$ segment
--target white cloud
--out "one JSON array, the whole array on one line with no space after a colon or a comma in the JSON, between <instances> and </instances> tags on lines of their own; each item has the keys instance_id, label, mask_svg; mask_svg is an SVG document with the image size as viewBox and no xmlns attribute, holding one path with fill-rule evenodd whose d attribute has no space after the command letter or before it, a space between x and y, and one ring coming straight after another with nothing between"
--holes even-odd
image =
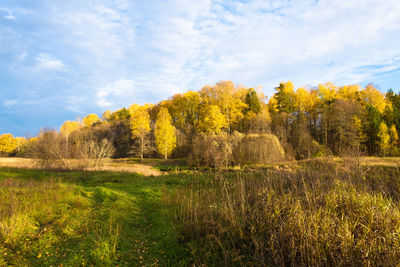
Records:
<instances>
[{"instance_id":1,"label":"white cloud","mask_svg":"<svg viewBox=\"0 0 400 267\"><path fill-rule=\"evenodd\" d=\"M8 14L2 17L9 20L16 20L16 18L13 14L12 10L11 10L7 8L0 8L0 11L6 12Z\"/></svg>"},{"instance_id":2,"label":"white cloud","mask_svg":"<svg viewBox=\"0 0 400 267\"><path fill-rule=\"evenodd\" d=\"M37 67L40 69L59 69L64 67L64 64L62 60L57 59L53 57L48 54L44 53L39 53L35 58L35 59L37 63Z\"/></svg>"},{"instance_id":3,"label":"white cloud","mask_svg":"<svg viewBox=\"0 0 400 267\"><path fill-rule=\"evenodd\" d=\"M11 20L16 20L16 17L10 14L11 15L4 16L4 18Z\"/></svg>"},{"instance_id":4,"label":"white cloud","mask_svg":"<svg viewBox=\"0 0 400 267\"><path fill-rule=\"evenodd\" d=\"M97 105L104 108L114 108L121 107L125 104L134 103L132 102L126 102L130 100L135 96L136 84L135 80L123 79L119 79L104 86L98 89L96 93L97 101Z\"/></svg>"},{"instance_id":5,"label":"white cloud","mask_svg":"<svg viewBox=\"0 0 400 267\"><path fill-rule=\"evenodd\" d=\"M18 100L14 99L7 99L9 100L5 100L3 103L3 106L7 107L11 107L16 105L18 104Z\"/></svg>"},{"instance_id":6,"label":"white cloud","mask_svg":"<svg viewBox=\"0 0 400 267\"><path fill-rule=\"evenodd\" d=\"M55 11L59 16L54 17L52 22L64 31L63 41L62 45L66 45L74 52L68 56L80 67L97 66L91 74L96 81L98 77L105 78L104 75L113 75L113 69L120 73L121 64L126 58L127 53L134 47L135 27L135 23L126 10L129 6L127 1L88 1L77 10L74 5L70 6L57 6ZM80 0L74 3L80 5Z\"/></svg>"}]
</instances>

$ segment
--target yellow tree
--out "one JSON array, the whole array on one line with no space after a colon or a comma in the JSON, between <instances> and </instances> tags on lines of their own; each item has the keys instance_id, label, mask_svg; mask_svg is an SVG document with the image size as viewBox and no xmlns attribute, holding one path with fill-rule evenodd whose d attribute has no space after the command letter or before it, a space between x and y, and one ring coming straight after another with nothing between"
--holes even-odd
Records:
<instances>
[{"instance_id":1,"label":"yellow tree","mask_svg":"<svg viewBox=\"0 0 400 267\"><path fill-rule=\"evenodd\" d=\"M79 122L75 121L70 121L68 120L64 122L64 123L60 128L60 132L67 137L73 132L81 127L81 124Z\"/></svg>"},{"instance_id":2,"label":"yellow tree","mask_svg":"<svg viewBox=\"0 0 400 267\"><path fill-rule=\"evenodd\" d=\"M389 132L390 136L390 144L392 152L392 154L397 154L398 150L398 141L399 139L397 130L395 125L393 124L390 128Z\"/></svg>"},{"instance_id":3,"label":"yellow tree","mask_svg":"<svg viewBox=\"0 0 400 267\"><path fill-rule=\"evenodd\" d=\"M320 99L318 95L318 91L314 89L309 90L304 88L299 87L296 91L294 98L294 110L301 112L298 114L298 118L304 114L308 120L308 126L313 134L316 134L317 130L317 123L319 116L318 108L320 105Z\"/></svg>"},{"instance_id":4,"label":"yellow tree","mask_svg":"<svg viewBox=\"0 0 400 267\"><path fill-rule=\"evenodd\" d=\"M164 155L164 157L166 160L176 146L176 140L175 127L171 123L171 117L167 109L163 107L161 107L158 113L157 118L155 130L156 145L160 154Z\"/></svg>"},{"instance_id":5,"label":"yellow tree","mask_svg":"<svg viewBox=\"0 0 400 267\"><path fill-rule=\"evenodd\" d=\"M330 82L324 84L320 84L318 89L319 95L321 99L324 103L329 103L336 99L337 97L338 87L334 84Z\"/></svg>"},{"instance_id":6,"label":"yellow tree","mask_svg":"<svg viewBox=\"0 0 400 267\"><path fill-rule=\"evenodd\" d=\"M206 104L219 106L220 110L224 115L226 119L228 131L231 131L233 125L238 124L240 120L244 117L243 110L247 105L242 101L245 91L242 87L236 89L232 81L222 81L213 86L206 86L201 89L199 93L202 98Z\"/></svg>"},{"instance_id":7,"label":"yellow tree","mask_svg":"<svg viewBox=\"0 0 400 267\"><path fill-rule=\"evenodd\" d=\"M132 114L136 112L141 106L138 104L131 104L133 105L129 106L128 111L129 109L130 116L132 116Z\"/></svg>"},{"instance_id":8,"label":"yellow tree","mask_svg":"<svg viewBox=\"0 0 400 267\"><path fill-rule=\"evenodd\" d=\"M387 101L382 93L371 84L370 84L365 87L365 89L361 91L361 98L363 102L374 107L375 109L379 111L380 114L384 114L383 113L387 107L391 110L391 104Z\"/></svg>"},{"instance_id":9,"label":"yellow tree","mask_svg":"<svg viewBox=\"0 0 400 267\"><path fill-rule=\"evenodd\" d=\"M19 153L21 149L22 146L27 142L26 138L22 137L16 137L15 139L16 143L16 147L15 149L17 153Z\"/></svg>"},{"instance_id":10,"label":"yellow tree","mask_svg":"<svg viewBox=\"0 0 400 267\"><path fill-rule=\"evenodd\" d=\"M358 137L357 143L358 151L360 151L360 144L365 142L367 140L367 136L363 130L363 123L360 117L356 115L353 118L353 125L357 132L357 139Z\"/></svg>"},{"instance_id":11,"label":"yellow tree","mask_svg":"<svg viewBox=\"0 0 400 267\"><path fill-rule=\"evenodd\" d=\"M150 132L151 128L150 127L150 116L148 112L146 107L142 107L138 105L132 105L129 110L130 110L131 114L130 125L131 133L133 138L139 138L141 142L141 161L143 161L144 145L146 135Z\"/></svg>"},{"instance_id":12,"label":"yellow tree","mask_svg":"<svg viewBox=\"0 0 400 267\"><path fill-rule=\"evenodd\" d=\"M199 106L201 102L201 98L198 92L189 91L183 94L177 94L173 96L171 100L168 104L167 107L173 119L174 125L179 129L183 130L187 130L189 126L193 126L198 118L198 112Z\"/></svg>"},{"instance_id":13,"label":"yellow tree","mask_svg":"<svg viewBox=\"0 0 400 267\"><path fill-rule=\"evenodd\" d=\"M388 149L390 146L390 136L388 132L388 128L385 122L382 121L379 126L378 134L377 135L379 139L378 143L380 148L383 153L384 156L386 156L386 153Z\"/></svg>"},{"instance_id":14,"label":"yellow tree","mask_svg":"<svg viewBox=\"0 0 400 267\"><path fill-rule=\"evenodd\" d=\"M104 121L108 122L111 118L111 116L112 112L109 110L108 110L104 112L103 113L101 118L103 122Z\"/></svg>"},{"instance_id":15,"label":"yellow tree","mask_svg":"<svg viewBox=\"0 0 400 267\"><path fill-rule=\"evenodd\" d=\"M64 122L64 123L60 128L60 133L64 135L66 139L66 144L68 152L69 150L69 137L71 133L77 130L82 127L81 123L80 123L76 121L70 121L68 120Z\"/></svg>"},{"instance_id":16,"label":"yellow tree","mask_svg":"<svg viewBox=\"0 0 400 267\"><path fill-rule=\"evenodd\" d=\"M130 113L128 109L124 107L116 111L112 112L110 116L109 121L114 122L119 122L127 120L131 119L130 118Z\"/></svg>"},{"instance_id":17,"label":"yellow tree","mask_svg":"<svg viewBox=\"0 0 400 267\"><path fill-rule=\"evenodd\" d=\"M390 135L391 143L394 145L396 145L398 141L399 137L398 138L398 133L395 125L393 124L390 129Z\"/></svg>"},{"instance_id":18,"label":"yellow tree","mask_svg":"<svg viewBox=\"0 0 400 267\"><path fill-rule=\"evenodd\" d=\"M17 146L17 142L15 138L14 138L12 134L2 134L4 135L0 135L0 152L2 152L6 154L12 153L16 148Z\"/></svg>"},{"instance_id":19,"label":"yellow tree","mask_svg":"<svg viewBox=\"0 0 400 267\"><path fill-rule=\"evenodd\" d=\"M298 88L296 91L294 99L295 101L294 105L296 110L303 112L305 111L309 111L315 106L316 98L313 94L310 93L310 91L304 88Z\"/></svg>"},{"instance_id":20,"label":"yellow tree","mask_svg":"<svg viewBox=\"0 0 400 267\"><path fill-rule=\"evenodd\" d=\"M348 101L355 101L359 99L361 88L359 85L346 85L341 87L340 87L337 93L337 97Z\"/></svg>"},{"instance_id":21,"label":"yellow tree","mask_svg":"<svg viewBox=\"0 0 400 267\"><path fill-rule=\"evenodd\" d=\"M88 127L93 125L95 123L99 121L98 115L94 114L91 114L87 115L87 116L83 118L82 123L86 126Z\"/></svg>"},{"instance_id":22,"label":"yellow tree","mask_svg":"<svg viewBox=\"0 0 400 267\"><path fill-rule=\"evenodd\" d=\"M278 109L277 102L274 96L272 96L269 101L268 104L268 109L271 114L275 114L278 113Z\"/></svg>"},{"instance_id":23,"label":"yellow tree","mask_svg":"<svg viewBox=\"0 0 400 267\"><path fill-rule=\"evenodd\" d=\"M205 105L201 110L197 127L199 131L203 132L216 134L220 133L221 129L228 126L225 116L221 113L220 108L216 105Z\"/></svg>"},{"instance_id":24,"label":"yellow tree","mask_svg":"<svg viewBox=\"0 0 400 267\"><path fill-rule=\"evenodd\" d=\"M164 104L168 104L164 106L168 109L173 121L173 123L177 128L182 130L183 129L187 126L186 121L186 109L185 102L184 98L182 94L175 94L169 102L165 102Z\"/></svg>"}]
</instances>

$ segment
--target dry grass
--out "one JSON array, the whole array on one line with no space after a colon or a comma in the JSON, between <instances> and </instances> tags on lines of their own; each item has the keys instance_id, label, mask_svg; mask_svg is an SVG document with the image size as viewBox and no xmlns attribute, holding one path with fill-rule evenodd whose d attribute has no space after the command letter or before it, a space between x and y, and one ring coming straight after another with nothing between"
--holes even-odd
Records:
<instances>
[{"instance_id":1,"label":"dry grass","mask_svg":"<svg viewBox=\"0 0 400 267\"><path fill-rule=\"evenodd\" d=\"M132 172L140 174L146 176L159 176L163 174L163 173L148 165L136 163L132 163L132 161L128 161L117 159L108 159L103 162L102 166L96 168L90 169L89 167L89 170L104 170L116 172Z\"/></svg>"},{"instance_id":2,"label":"dry grass","mask_svg":"<svg viewBox=\"0 0 400 267\"><path fill-rule=\"evenodd\" d=\"M6 167L25 168L35 168L36 165L35 160L26 158L21 158L8 157L4 158L0 158L0 167Z\"/></svg>"},{"instance_id":3,"label":"dry grass","mask_svg":"<svg viewBox=\"0 0 400 267\"><path fill-rule=\"evenodd\" d=\"M339 164L333 160L328 162L320 161L300 162L297 169L290 168L277 170L273 168L263 171L217 174L214 180L199 177L189 186L167 199L167 205L176 207L175 220L182 227L183 241L194 242L199 246L192 251L197 264L269 266L396 266L400 261L400 170L396 168L378 167L361 167L353 162L344 162Z\"/></svg>"},{"instance_id":4,"label":"dry grass","mask_svg":"<svg viewBox=\"0 0 400 267\"><path fill-rule=\"evenodd\" d=\"M400 157L365 157L364 159L363 157L366 166L383 166L396 167L400 166Z\"/></svg>"},{"instance_id":5,"label":"dry grass","mask_svg":"<svg viewBox=\"0 0 400 267\"><path fill-rule=\"evenodd\" d=\"M98 170L103 171L124 172L128 172L137 173L146 176L159 176L164 174L150 166L129 161L117 159L106 159L101 166L97 167L86 167L92 165L86 159L85 162L77 160L68 160L68 164L71 170L77 170L84 169L89 171ZM41 169L41 168L34 159L20 158L0 158L0 167L13 167L18 168L37 169Z\"/></svg>"}]
</instances>

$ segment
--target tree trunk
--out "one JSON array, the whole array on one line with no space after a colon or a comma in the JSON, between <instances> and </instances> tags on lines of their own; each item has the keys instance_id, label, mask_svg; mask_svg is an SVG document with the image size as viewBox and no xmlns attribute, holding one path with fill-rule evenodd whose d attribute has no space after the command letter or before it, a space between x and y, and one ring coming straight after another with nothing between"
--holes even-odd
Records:
<instances>
[{"instance_id":1,"label":"tree trunk","mask_svg":"<svg viewBox=\"0 0 400 267\"><path fill-rule=\"evenodd\" d=\"M144 139L145 138L141 137L141 162L143 162L144 147Z\"/></svg>"},{"instance_id":2,"label":"tree trunk","mask_svg":"<svg viewBox=\"0 0 400 267\"><path fill-rule=\"evenodd\" d=\"M342 153L342 129L340 126L339 131L339 153Z\"/></svg>"},{"instance_id":3,"label":"tree trunk","mask_svg":"<svg viewBox=\"0 0 400 267\"><path fill-rule=\"evenodd\" d=\"M69 152L69 135L66 135L66 143L67 157L70 157Z\"/></svg>"},{"instance_id":4,"label":"tree trunk","mask_svg":"<svg viewBox=\"0 0 400 267\"><path fill-rule=\"evenodd\" d=\"M166 161L167 159L167 145L165 140L164 142L164 157Z\"/></svg>"},{"instance_id":5,"label":"tree trunk","mask_svg":"<svg viewBox=\"0 0 400 267\"><path fill-rule=\"evenodd\" d=\"M328 130L327 119L326 117L325 124L325 130L324 128L325 132L325 143L324 141L326 148L328 145Z\"/></svg>"}]
</instances>

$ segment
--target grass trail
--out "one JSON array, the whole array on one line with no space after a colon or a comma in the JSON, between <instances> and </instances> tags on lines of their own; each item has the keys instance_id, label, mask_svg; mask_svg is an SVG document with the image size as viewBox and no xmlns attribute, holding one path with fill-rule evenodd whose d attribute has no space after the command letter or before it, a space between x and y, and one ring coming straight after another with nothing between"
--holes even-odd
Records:
<instances>
[{"instance_id":1,"label":"grass trail","mask_svg":"<svg viewBox=\"0 0 400 267\"><path fill-rule=\"evenodd\" d=\"M154 177L145 177L137 174L104 172L50 172L5 168L0 168L0 249L0 266L16 265L21 266L66 266L70 265L123 266L145 266L186 265L188 257L185 248L179 244L173 222L161 201L163 192L171 191L185 183L185 179L170 176Z\"/></svg>"}]
</instances>

